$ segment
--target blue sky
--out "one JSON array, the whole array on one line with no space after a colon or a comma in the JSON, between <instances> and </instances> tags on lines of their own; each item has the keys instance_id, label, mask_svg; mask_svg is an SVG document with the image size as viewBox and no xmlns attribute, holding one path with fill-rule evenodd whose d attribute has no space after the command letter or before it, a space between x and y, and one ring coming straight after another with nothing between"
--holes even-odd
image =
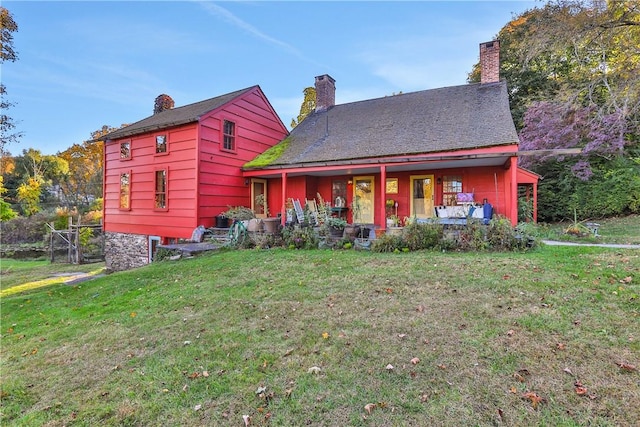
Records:
<instances>
[{"instance_id":1,"label":"blue sky","mask_svg":"<svg viewBox=\"0 0 640 427\"><path fill-rule=\"evenodd\" d=\"M53 154L89 139L91 133L104 125L115 126L140 120L152 114L154 98L163 93L170 94L177 107L258 84L286 126L298 115L304 87L313 86L315 76L327 73L336 80L336 104L432 88L465 84L467 74L478 60L479 44L492 39L513 16L541 3L533 1L418 1L405 2L359 1L278 2L268 1L54 1L4 0L1 5L10 11L19 27L14 36L14 47L20 56L17 62L3 64L1 78L8 90L8 99L17 105L8 112L24 135L20 143L6 147L15 156L27 148L36 148L46 154Z\"/></svg>"}]
</instances>

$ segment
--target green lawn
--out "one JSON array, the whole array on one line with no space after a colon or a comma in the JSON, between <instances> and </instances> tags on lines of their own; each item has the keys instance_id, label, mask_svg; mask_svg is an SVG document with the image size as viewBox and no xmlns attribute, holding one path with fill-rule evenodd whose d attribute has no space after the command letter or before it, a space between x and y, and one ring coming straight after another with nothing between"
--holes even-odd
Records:
<instances>
[{"instance_id":1,"label":"green lawn","mask_svg":"<svg viewBox=\"0 0 640 427\"><path fill-rule=\"evenodd\" d=\"M599 248L547 247L528 253L462 253L418 252L393 254L346 251L255 250L212 253L194 259L160 263L70 286L54 285L1 297L2 425L92 426L105 425L243 426L243 415L251 417L251 426L424 426L500 425L511 426L633 426L640 417L640 251Z\"/></svg>"},{"instance_id":2,"label":"green lawn","mask_svg":"<svg viewBox=\"0 0 640 427\"><path fill-rule=\"evenodd\" d=\"M104 268L104 263L86 264L78 265L62 263L52 263L47 260L16 260L4 258L0 260L0 296L14 291L10 289L20 285L26 285L33 284L36 288L41 283L46 285L51 284L62 283L64 279L76 273L91 273L95 274L101 272Z\"/></svg>"},{"instance_id":3,"label":"green lawn","mask_svg":"<svg viewBox=\"0 0 640 427\"><path fill-rule=\"evenodd\" d=\"M600 220L594 220L589 222L594 222L600 225L598 232L599 236L596 238L592 237L584 238L577 238L564 234L564 231L572 222L559 223L551 225L540 225L541 234L546 238L557 240L565 240L577 242L600 243L633 244L640 244L640 215L629 215L631 216L609 218Z\"/></svg>"}]
</instances>

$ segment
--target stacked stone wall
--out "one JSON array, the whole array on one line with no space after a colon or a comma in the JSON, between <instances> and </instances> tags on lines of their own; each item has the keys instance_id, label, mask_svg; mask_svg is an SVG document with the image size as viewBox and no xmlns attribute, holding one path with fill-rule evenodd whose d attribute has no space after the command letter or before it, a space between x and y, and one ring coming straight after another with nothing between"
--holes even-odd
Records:
<instances>
[{"instance_id":1,"label":"stacked stone wall","mask_svg":"<svg viewBox=\"0 0 640 427\"><path fill-rule=\"evenodd\" d=\"M134 268L140 267L149 263L148 250L148 236L144 235L121 233L107 232L105 236L105 263L107 271L111 272L128 270Z\"/></svg>"}]
</instances>

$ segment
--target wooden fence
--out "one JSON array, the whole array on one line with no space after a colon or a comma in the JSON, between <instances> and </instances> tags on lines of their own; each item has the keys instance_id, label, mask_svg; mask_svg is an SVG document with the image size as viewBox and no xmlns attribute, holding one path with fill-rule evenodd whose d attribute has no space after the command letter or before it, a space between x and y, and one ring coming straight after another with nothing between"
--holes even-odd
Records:
<instances>
[{"instance_id":1,"label":"wooden fence","mask_svg":"<svg viewBox=\"0 0 640 427\"><path fill-rule=\"evenodd\" d=\"M60 257L60 253L66 246L66 263L79 264L104 261L104 234L102 228L102 224L94 225L82 225L79 218L75 225L72 217L68 217L68 228L64 230L56 230L53 223L46 224L50 230L50 239L49 243L50 257L51 262L61 262Z\"/></svg>"}]
</instances>

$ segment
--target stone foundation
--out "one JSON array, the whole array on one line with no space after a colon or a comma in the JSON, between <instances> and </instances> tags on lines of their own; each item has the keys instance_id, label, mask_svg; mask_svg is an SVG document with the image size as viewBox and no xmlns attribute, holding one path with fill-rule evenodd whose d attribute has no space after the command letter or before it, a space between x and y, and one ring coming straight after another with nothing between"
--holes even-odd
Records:
<instances>
[{"instance_id":1,"label":"stone foundation","mask_svg":"<svg viewBox=\"0 0 640 427\"><path fill-rule=\"evenodd\" d=\"M148 236L143 235L108 232L105 233L105 262L107 271L110 272L127 270L143 266L149 263L148 244Z\"/></svg>"}]
</instances>

